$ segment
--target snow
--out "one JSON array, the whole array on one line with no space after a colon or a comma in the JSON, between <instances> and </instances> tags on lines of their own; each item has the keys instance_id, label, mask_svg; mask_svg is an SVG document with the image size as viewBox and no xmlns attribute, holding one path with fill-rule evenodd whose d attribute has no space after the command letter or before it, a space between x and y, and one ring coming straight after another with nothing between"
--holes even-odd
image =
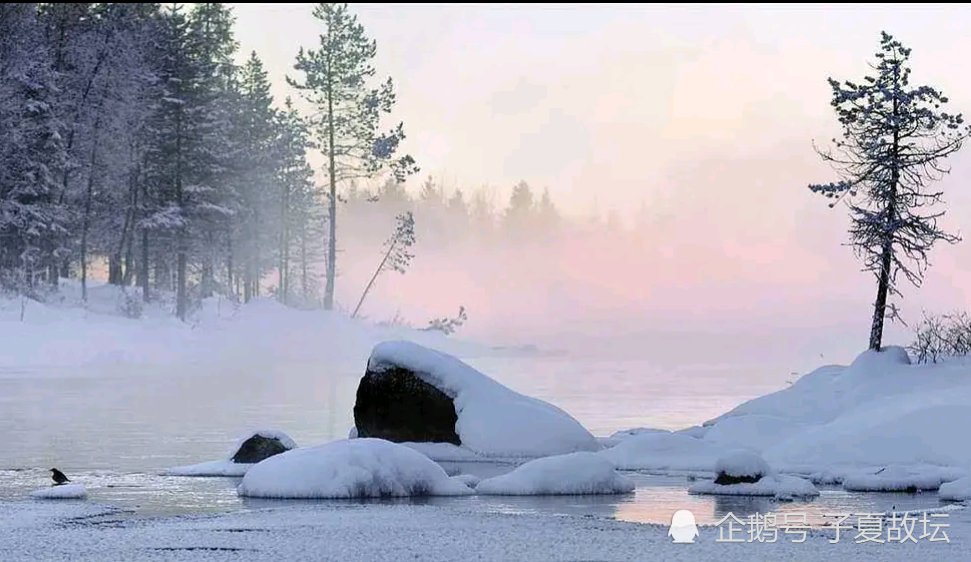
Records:
<instances>
[{"instance_id":1,"label":"snow","mask_svg":"<svg viewBox=\"0 0 971 562\"><path fill-rule=\"evenodd\" d=\"M916 544L856 544L850 531L834 544L832 531L809 530L805 543L794 543L781 533L775 543L750 541L733 544L718 541L718 529L700 525L698 539L691 547L672 543L667 525L626 523L597 517L545 516L532 513L488 513L430 505L316 503L196 517L120 518L113 511L84 502L0 502L0 538L4 560L30 562L128 560L187 562L206 560L243 560L259 562L332 560L379 562L406 560L601 560L605 561L654 560L706 561L737 560L753 561L810 560L817 562L912 562L920 560L966 560L971 558L971 515L964 509L949 512L949 543L921 540Z\"/></svg>"},{"instance_id":2,"label":"snow","mask_svg":"<svg viewBox=\"0 0 971 562\"><path fill-rule=\"evenodd\" d=\"M938 495L941 500L954 501L963 501L971 499L971 476L966 476L953 481L944 483L938 489Z\"/></svg>"},{"instance_id":3,"label":"snow","mask_svg":"<svg viewBox=\"0 0 971 562\"><path fill-rule=\"evenodd\" d=\"M743 450L738 450L732 452L725 456L721 457L716 461L715 470L718 473L723 473L729 476L738 477L756 477L770 474L771 470L767 462L759 455L751 451Z\"/></svg>"},{"instance_id":4,"label":"snow","mask_svg":"<svg viewBox=\"0 0 971 562\"><path fill-rule=\"evenodd\" d=\"M842 479L842 485L848 491L896 492L926 490L937 490L943 483L957 479L966 474L964 471L952 468L928 466L909 466L892 465L877 469L857 470L844 475Z\"/></svg>"},{"instance_id":5,"label":"snow","mask_svg":"<svg viewBox=\"0 0 971 562\"><path fill-rule=\"evenodd\" d=\"M732 495L741 496L770 496L780 499L788 499L818 496L819 492L809 480L794 476L777 474L763 477L759 481L752 483L739 483L727 485L716 484L712 481L697 482L688 488L688 494Z\"/></svg>"},{"instance_id":6,"label":"snow","mask_svg":"<svg viewBox=\"0 0 971 562\"><path fill-rule=\"evenodd\" d=\"M435 495L465 495L473 492L460 481L450 478L440 466L423 455L407 447L379 439L360 438L351 440L341 440L313 447L295 449L269 458L257 464L247 472L238 488L239 495L249 497L306 499L325 498L397 497Z\"/></svg>"},{"instance_id":7,"label":"snow","mask_svg":"<svg viewBox=\"0 0 971 562\"><path fill-rule=\"evenodd\" d=\"M32 491L29 496L38 499L84 499L87 495L87 490L82 484L64 484L62 485L57 485Z\"/></svg>"},{"instance_id":8,"label":"snow","mask_svg":"<svg viewBox=\"0 0 971 562\"><path fill-rule=\"evenodd\" d=\"M847 481L849 488L870 490L932 488L971 471L971 449L962 445L966 440L964 428L971 427L971 359L956 359L936 364L912 365L904 349L889 346L882 352L866 351L848 366L825 366L803 376L786 389L745 402L729 412L705 423L705 431L691 429L673 433L639 430L614 434L619 443L600 453L623 469L714 471L716 459L731 450L741 448L760 454L777 473L811 475L812 481L829 484ZM874 474L881 469L891 470L882 476Z\"/></svg>"},{"instance_id":9,"label":"snow","mask_svg":"<svg viewBox=\"0 0 971 562\"><path fill-rule=\"evenodd\" d=\"M255 463L236 463L231 460L239 450L245 441L257 435L267 438L279 440L283 446L289 449L297 448L296 442L284 432L273 429L258 429L244 434L238 438L226 458L189 465L174 467L165 470L163 474L167 476L210 477L239 477L244 475Z\"/></svg>"},{"instance_id":10,"label":"snow","mask_svg":"<svg viewBox=\"0 0 971 562\"><path fill-rule=\"evenodd\" d=\"M628 493L634 490L635 486L633 481L617 472L613 464L597 454L589 452L578 452L569 454L548 457L532 460L505 474L483 480L476 486L476 493L490 495L571 495Z\"/></svg>"},{"instance_id":11,"label":"snow","mask_svg":"<svg viewBox=\"0 0 971 562\"><path fill-rule=\"evenodd\" d=\"M369 369L378 372L393 365L405 367L453 399L457 417L455 429L464 447L482 456L503 458L514 457L532 458L581 451L593 451L601 449L599 443L579 422L558 407L538 399L522 395L501 384L452 356L407 341L388 341L375 346L368 363Z\"/></svg>"},{"instance_id":12,"label":"snow","mask_svg":"<svg viewBox=\"0 0 971 562\"><path fill-rule=\"evenodd\" d=\"M598 453L619 468L627 470L651 470L658 471L673 470L713 472L717 458L735 449L726 446L681 433L663 432L645 432L625 439L615 446Z\"/></svg>"},{"instance_id":13,"label":"snow","mask_svg":"<svg viewBox=\"0 0 971 562\"><path fill-rule=\"evenodd\" d=\"M142 306L141 318L126 318L123 310L133 290L96 282L89 283L87 303L82 302L79 281L61 280L59 291L41 302L0 295L0 368L62 367L128 364L132 365L175 366L189 363L230 368L237 365L263 365L283 357L292 362L362 362L376 343L391 339L409 339L429 347L460 355L502 355L488 347L445 336L439 332L418 330L403 326L376 325L363 320L351 319L338 312L290 309L270 298L258 298L241 306L218 296L205 299L187 322L180 322L172 316L173 302L166 296Z\"/></svg>"}]
</instances>

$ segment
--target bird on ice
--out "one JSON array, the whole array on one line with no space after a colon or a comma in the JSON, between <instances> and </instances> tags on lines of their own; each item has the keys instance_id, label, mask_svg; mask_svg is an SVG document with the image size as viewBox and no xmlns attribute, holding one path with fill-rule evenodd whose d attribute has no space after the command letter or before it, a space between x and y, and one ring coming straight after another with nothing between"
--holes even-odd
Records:
<instances>
[{"instance_id":1,"label":"bird on ice","mask_svg":"<svg viewBox=\"0 0 971 562\"><path fill-rule=\"evenodd\" d=\"M65 476L65 474L56 468L49 469L52 474L52 478L55 483L54 485L61 485L71 481Z\"/></svg>"}]
</instances>

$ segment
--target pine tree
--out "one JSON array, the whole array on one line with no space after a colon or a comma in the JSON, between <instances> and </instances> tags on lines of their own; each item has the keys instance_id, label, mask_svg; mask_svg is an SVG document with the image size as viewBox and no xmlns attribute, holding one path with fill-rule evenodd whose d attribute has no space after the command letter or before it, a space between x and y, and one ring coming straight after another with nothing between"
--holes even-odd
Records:
<instances>
[{"instance_id":1,"label":"pine tree","mask_svg":"<svg viewBox=\"0 0 971 562\"><path fill-rule=\"evenodd\" d=\"M391 112L395 99L393 85L390 79L373 87L371 83L377 73L372 65L376 52L376 43L366 36L364 28L344 4L321 3L315 8L314 15L324 27L317 50L300 50L294 69L303 73L303 80L287 79L315 108L317 117L312 121L320 149L327 161L328 188L328 238L324 308L333 309L336 271L336 240L338 185L356 178L370 177L387 167L399 182L418 169L410 156L398 156L397 152L404 135L402 123L384 133L379 131L381 115Z\"/></svg>"},{"instance_id":2,"label":"pine tree","mask_svg":"<svg viewBox=\"0 0 971 562\"><path fill-rule=\"evenodd\" d=\"M43 268L56 279L57 265L67 252L63 245L68 227L68 216L65 208L58 198L59 180L67 162L62 123L56 113L56 78L33 4L2 4L0 8L0 275L0 283L32 292L37 269Z\"/></svg>"},{"instance_id":3,"label":"pine tree","mask_svg":"<svg viewBox=\"0 0 971 562\"><path fill-rule=\"evenodd\" d=\"M260 281L265 271L274 265L274 242L279 238L273 234L280 228L276 214L269 210L278 206L279 192L276 174L280 166L281 150L276 111L273 106L268 76L254 51L240 71L239 88L236 161L240 167L236 183L240 201L236 219L238 226L238 257L243 261L243 297L246 302L260 294Z\"/></svg>"},{"instance_id":4,"label":"pine tree","mask_svg":"<svg viewBox=\"0 0 971 562\"><path fill-rule=\"evenodd\" d=\"M278 275L278 295L281 302L288 305L293 285L292 273L297 270L304 304L310 299L310 275L312 262L316 256L314 240L319 240L320 231L319 227L323 217L318 196L312 181L313 173L306 159L306 152L311 145L306 124L294 108L291 100L287 97L284 108L278 115L278 128L280 132L280 164L276 176L281 189L280 206L280 227Z\"/></svg>"},{"instance_id":5,"label":"pine tree","mask_svg":"<svg viewBox=\"0 0 971 562\"><path fill-rule=\"evenodd\" d=\"M937 224L944 211L932 209L941 201L942 193L929 188L929 184L948 172L942 161L959 149L969 133L961 115L946 112L941 108L949 100L931 86L911 86L909 60L911 51L887 33L883 32L874 67L876 75L866 76L862 83L830 79L833 105L842 128L842 138L834 141L833 149L817 151L839 174L840 180L834 183L809 185L811 190L837 201L846 200L851 216L850 243L868 271L875 275L877 282L869 345L872 350L881 350L885 316L896 314L896 309L888 301L888 295L899 295L896 279L900 272L915 286L919 286L928 263L928 253L936 241L956 242L959 238L942 230Z\"/></svg>"}]
</instances>

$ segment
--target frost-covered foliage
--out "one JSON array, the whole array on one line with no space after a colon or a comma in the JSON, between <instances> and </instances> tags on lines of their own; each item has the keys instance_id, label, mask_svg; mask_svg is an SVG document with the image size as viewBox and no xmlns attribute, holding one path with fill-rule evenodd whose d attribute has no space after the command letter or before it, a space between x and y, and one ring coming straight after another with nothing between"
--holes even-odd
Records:
<instances>
[{"instance_id":1,"label":"frost-covered foliage","mask_svg":"<svg viewBox=\"0 0 971 562\"><path fill-rule=\"evenodd\" d=\"M407 341L393 341L379 344L373 348L368 364L368 371L378 372L396 366L403 367L452 398L457 416L455 431L461 441L462 447L480 455L495 457L536 457L583 451L594 451L601 448L595 438L577 421L564 411L542 400L522 395L506 387L452 356Z\"/></svg>"},{"instance_id":2,"label":"frost-covered foliage","mask_svg":"<svg viewBox=\"0 0 971 562\"><path fill-rule=\"evenodd\" d=\"M951 314L937 315L925 313L921 321L914 328L915 338L909 349L917 363L936 363L941 358L967 356L971 350L971 319L966 312L956 312Z\"/></svg>"},{"instance_id":3,"label":"frost-covered foliage","mask_svg":"<svg viewBox=\"0 0 971 562\"><path fill-rule=\"evenodd\" d=\"M31 497L37 499L84 499L87 495L87 491L84 485L78 484L66 484L53 486L32 491L30 494Z\"/></svg>"},{"instance_id":4,"label":"frost-covered foliage","mask_svg":"<svg viewBox=\"0 0 971 562\"><path fill-rule=\"evenodd\" d=\"M255 465L249 470L238 488L239 495L249 497L306 499L321 498L353 498L468 495L473 491L461 481L449 477L440 466L423 455L407 447L379 439L362 438L332 442L319 446L297 449L271 457Z\"/></svg>"},{"instance_id":5,"label":"frost-covered foliage","mask_svg":"<svg viewBox=\"0 0 971 562\"><path fill-rule=\"evenodd\" d=\"M935 241L956 242L959 238L938 227L938 219L945 213L935 208L940 202L942 193L928 186L947 172L944 160L959 149L970 132L961 114L951 113L942 108L949 99L931 86L911 86L909 61L911 50L887 33L883 32L873 68L876 74L867 76L860 82L829 80L832 91L832 105L842 126L842 136L831 149L818 151L822 158L836 169L840 179L832 183L810 185L810 189L833 200L831 207L838 201L846 201L851 215L850 243L861 258L865 269L873 273L878 281L870 339L870 349L881 349L885 315L896 316L896 308L888 302L888 295L899 295L896 281L899 273L916 286L920 284L928 262L928 254Z\"/></svg>"},{"instance_id":6,"label":"frost-covered foliage","mask_svg":"<svg viewBox=\"0 0 971 562\"><path fill-rule=\"evenodd\" d=\"M432 319L424 329L431 331L438 331L446 335L451 335L468 320L467 312L464 306L460 306L456 317L445 317Z\"/></svg>"},{"instance_id":7,"label":"frost-covered foliage","mask_svg":"<svg viewBox=\"0 0 971 562\"><path fill-rule=\"evenodd\" d=\"M553 456L532 460L505 474L483 480L476 485L476 492L480 494L495 495L571 495L628 493L635 489L634 482L619 473L611 462L594 453L586 452L577 452L572 454Z\"/></svg>"},{"instance_id":8,"label":"frost-covered foliage","mask_svg":"<svg viewBox=\"0 0 971 562\"><path fill-rule=\"evenodd\" d=\"M351 316L356 317L368 293L380 274L385 271L394 271L404 275L414 256L410 250L415 243L415 236L414 229L415 225L413 213L409 211L396 216L396 230L384 245L385 251L383 257L377 268L366 286Z\"/></svg>"},{"instance_id":9,"label":"frost-covered foliage","mask_svg":"<svg viewBox=\"0 0 971 562\"><path fill-rule=\"evenodd\" d=\"M311 290L310 273L322 247L320 201L313 196L305 152L310 140L291 107L284 113L274 108L267 76L256 56L237 66L230 7L223 4L174 5L105 3L75 4L5 4L0 11L0 282L5 287L40 298L39 283L56 284L64 276L81 279L82 299L86 301L90 262L99 258L107 263L108 282L117 285L140 285L143 301L169 291L176 294L174 310L182 319L197 304L217 291L248 300L260 294L259 280L271 269L297 270L304 297ZM284 285L281 301L296 284Z\"/></svg>"}]
</instances>

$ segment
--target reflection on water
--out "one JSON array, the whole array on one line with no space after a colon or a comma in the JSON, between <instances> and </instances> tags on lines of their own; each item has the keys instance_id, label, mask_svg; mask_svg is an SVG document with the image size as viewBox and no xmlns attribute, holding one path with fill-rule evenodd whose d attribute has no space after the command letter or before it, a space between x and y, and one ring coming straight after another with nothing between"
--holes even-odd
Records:
<instances>
[{"instance_id":1,"label":"reflection on water","mask_svg":"<svg viewBox=\"0 0 971 562\"><path fill-rule=\"evenodd\" d=\"M117 367L68 373L55 370L0 371L0 423L4 453L0 461L0 500L24 499L31 490L50 484L48 468L57 466L88 488L90 501L111 503L138 516L233 510L285 505L279 501L240 499L234 491L239 479L160 477L166 467L224 457L237 436L254 427L282 428L304 446L344 437L352 423L353 400L362 365L273 364L269 362L216 370L209 368ZM745 385L720 366L662 371L643 361L577 361L562 357L485 359L470 362L518 391L550 401L566 409L598 435L636 426L679 428L702 422L751 397L780 387L781 376L745 370ZM827 513L922 509L938 506L936 495L861 494L829 489L812 502L777 502L771 499L687 495L685 477L632 475L638 487L634 493L616 496L515 497L481 496L373 501L432 504L496 513L540 513L605 517L629 521L667 524L676 509L690 509L700 524L713 524L730 512L741 518L751 513L798 511L819 524ZM450 474L465 472L488 478L512 469L510 465L483 463L449 463L444 466ZM321 506L337 507L361 502L324 501Z\"/></svg>"}]
</instances>

